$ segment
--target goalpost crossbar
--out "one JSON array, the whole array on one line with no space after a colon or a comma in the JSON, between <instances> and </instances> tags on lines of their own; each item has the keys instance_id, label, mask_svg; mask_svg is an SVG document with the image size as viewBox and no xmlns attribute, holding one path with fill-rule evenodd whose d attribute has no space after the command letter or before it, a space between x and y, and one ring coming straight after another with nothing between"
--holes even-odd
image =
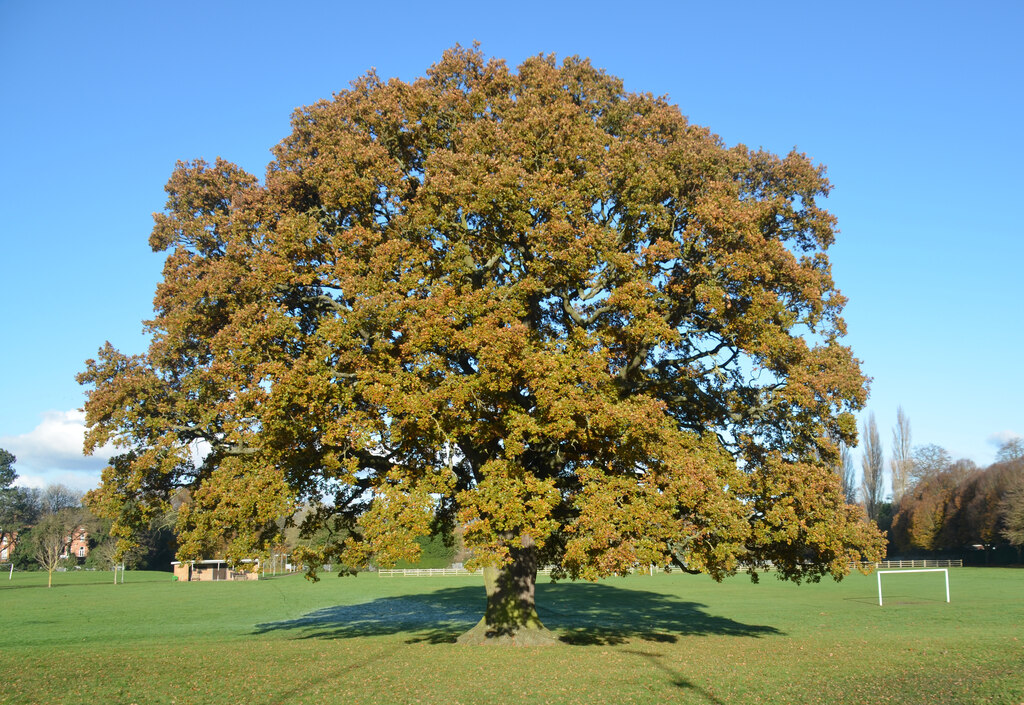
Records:
<instances>
[{"instance_id":1,"label":"goalpost crossbar","mask_svg":"<svg viewBox=\"0 0 1024 705\"><path fill-rule=\"evenodd\" d=\"M894 570L881 570L877 571L879 606L883 606L883 601L881 575L886 574L915 573L932 572L944 572L945 577L946 602L950 603L949 581L948 568L924 568L922 569Z\"/></svg>"}]
</instances>

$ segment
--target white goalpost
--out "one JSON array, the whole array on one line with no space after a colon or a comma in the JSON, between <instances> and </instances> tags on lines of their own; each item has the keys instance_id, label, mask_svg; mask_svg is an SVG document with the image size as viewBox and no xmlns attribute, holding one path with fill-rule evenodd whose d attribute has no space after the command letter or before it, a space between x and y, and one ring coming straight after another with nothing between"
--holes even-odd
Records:
<instances>
[{"instance_id":1,"label":"white goalpost","mask_svg":"<svg viewBox=\"0 0 1024 705\"><path fill-rule=\"evenodd\" d=\"M13 577L14 565L12 561L11 563L0 563L0 572L8 568L9 576L10 581Z\"/></svg>"},{"instance_id":2,"label":"white goalpost","mask_svg":"<svg viewBox=\"0 0 1024 705\"><path fill-rule=\"evenodd\" d=\"M946 603L950 603L949 581L947 568L931 568L928 569L892 570L881 570L877 571L878 591L879 606L883 606L882 580L881 578L882 574L918 573L933 572L943 572L945 576Z\"/></svg>"}]
</instances>

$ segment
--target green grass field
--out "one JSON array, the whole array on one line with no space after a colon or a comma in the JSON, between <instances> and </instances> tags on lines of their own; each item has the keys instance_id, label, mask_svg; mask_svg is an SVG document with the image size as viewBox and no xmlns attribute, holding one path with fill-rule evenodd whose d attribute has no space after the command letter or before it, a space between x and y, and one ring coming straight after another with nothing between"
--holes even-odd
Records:
<instances>
[{"instance_id":1,"label":"green grass field","mask_svg":"<svg viewBox=\"0 0 1024 705\"><path fill-rule=\"evenodd\" d=\"M530 649L455 646L451 641L478 619L483 606L482 579L465 577L431 578L326 577L314 585L295 575L247 583L173 583L167 573L128 573L126 583L113 586L111 573L56 574L52 590L45 587L45 574L17 573L0 581L0 652L3 656L0 703L150 704L167 703L692 703L1024 703L1024 569L950 569L952 603L946 605L941 573L886 577L886 606L878 607L875 577L855 574L840 583L794 586L765 575L757 586L740 576L718 585L708 578L676 574L612 579L596 583L538 584L539 611L546 624L563 636L560 646Z\"/></svg>"}]
</instances>

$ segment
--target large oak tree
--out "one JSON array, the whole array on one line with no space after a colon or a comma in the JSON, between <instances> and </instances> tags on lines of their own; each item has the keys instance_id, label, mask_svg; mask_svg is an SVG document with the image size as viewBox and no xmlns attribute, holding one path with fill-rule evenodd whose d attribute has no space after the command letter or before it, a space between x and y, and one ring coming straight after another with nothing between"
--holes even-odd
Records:
<instances>
[{"instance_id":1,"label":"large oak tree","mask_svg":"<svg viewBox=\"0 0 1024 705\"><path fill-rule=\"evenodd\" d=\"M867 384L850 349L841 344L843 298L833 284L826 251L833 241L835 219L816 202L830 190L822 169L797 152L784 157L724 143L663 99L626 93L620 81L578 58L532 57L514 71L474 50L455 48L412 84L367 74L331 99L297 110L262 182L227 161L179 163L166 188L170 198L149 239L154 250L168 252L145 355L126 356L107 344L79 377L87 390L88 451L112 441L123 446L90 499L126 541L183 486L191 499L178 511L179 559L193 558L226 536L229 556L242 559L261 551L279 530L276 520L301 504L319 506L306 523L333 522L339 539L322 554L355 566L412 557L418 536L459 525L476 564L485 567L488 609L474 637L528 640L542 630L532 602L536 568L543 563L572 578L597 578L651 563L722 575L772 566L785 579L843 576L851 559L878 557L882 539L843 498L834 472L838 441L855 442L853 412L864 404Z\"/></svg>"}]
</instances>

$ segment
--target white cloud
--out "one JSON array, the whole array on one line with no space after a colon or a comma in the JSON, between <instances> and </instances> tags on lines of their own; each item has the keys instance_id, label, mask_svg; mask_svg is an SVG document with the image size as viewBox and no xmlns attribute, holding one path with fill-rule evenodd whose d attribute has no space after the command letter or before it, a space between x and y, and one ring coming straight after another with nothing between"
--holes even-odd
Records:
<instances>
[{"instance_id":1,"label":"white cloud","mask_svg":"<svg viewBox=\"0 0 1024 705\"><path fill-rule=\"evenodd\" d=\"M42 487L51 483L62 483L75 489L88 490L99 484L101 470L116 450L109 445L96 450L93 456L84 456L83 451L85 428L83 411L45 411L41 422L28 433L12 436L0 436L0 447L5 448L16 456L15 469L19 476L15 484L33 487Z\"/></svg>"},{"instance_id":2,"label":"white cloud","mask_svg":"<svg viewBox=\"0 0 1024 705\"><path fill-rule=\"evenodd\" d=\"M988 443L998 448L1010 441L1024 437L1022 434L1008 430L1004 430L990 435L987 439Z\"/></svg>"}]
</instances>

